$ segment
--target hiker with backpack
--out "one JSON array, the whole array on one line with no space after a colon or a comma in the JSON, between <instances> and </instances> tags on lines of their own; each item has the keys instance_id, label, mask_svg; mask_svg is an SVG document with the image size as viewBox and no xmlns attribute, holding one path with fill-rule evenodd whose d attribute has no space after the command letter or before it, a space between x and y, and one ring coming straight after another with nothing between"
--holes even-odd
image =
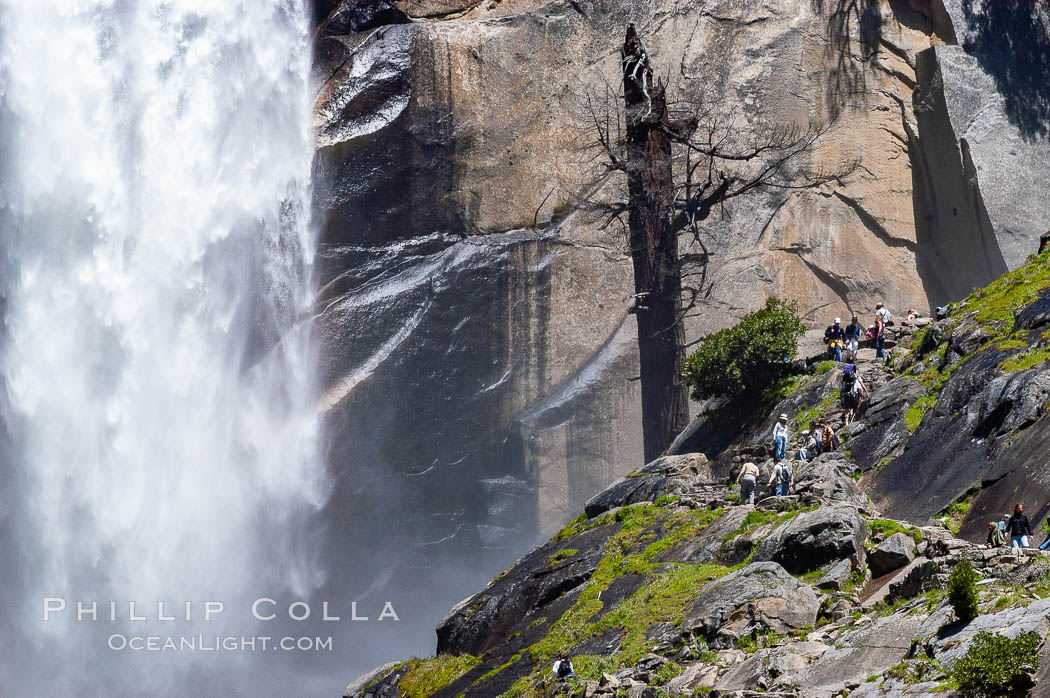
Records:
<instances>
[{"instance_id":1,"label":"hiker with backpack","mask_svg":"<svg viewBox=\"0 0 1050 698\"><path fill-rule=\"evenodd\" d=\"M775 496L778 498L788 495L791 489L793 482L793 466L788 462L777 462L773 467L767 487L771 487L775 485Z\"/></svg>"},{"instance_id":2,"label":"hiker with backpack","mask_svg":"<svg viewBox=\"0 0 1050 698\"><path fill-rule=\"evenodd\" d=\"M885 341L886 329L892 321L891 313L885 308L883 303L880 302L876 304L875 321L875 338L876 358L885 358Z\"/></svg>"},{"instance_id":3,"label":"hiker with backpack","mask_svg":"<svg viewBox=\"0 0 1050 698\"><path fill-rule=\"evenodd\" d=\"M860 342L864 334L864 328L858 323L858 317L854 315L851 320L851 323L845 327L844 333L846 350L846 359L851 362L856 362Z\"/></svg>"},{"instance_id":4,"label":"hiker with backpack","mask_svg":"<svg viewBox=\"0 0 1050 698\"><path fill-rule=\"evenodd\" d=\"M1029 520L1023 513L1023 507L1021 503L1015 505L1014 513L1007 522L1007 528L1010 535L1011 543L1011 548L1025 548L1029 547L1029 540L1032 535Z\"/></svg>"},{"instance_id":5,"label":"hiker with backpack","mask_svg":"<svg viewBox=\"0 0 1050 698\"><path fill-rule=\"evenodd\" d=\"M774 461L779 463L785 459L788 437L788 430L787 423L788 415L782 412L773 428L773 440L775 449L774 456Z\"/></svg>"},{"instance_id":6,"label":"hiker with backpack","mask_svg":"<svg viewBox=\"0 0 1050 698\"><path fill-rule=\"evenodd\" d=\"M552 678L563 680L573 676L574 672L572 664L565 653L560 653L555 656L555 661L552 668Z\"/></svg>"},{"instance_id":7,"label":"hiker with backpack","mask_svg":"<svg viewBox=\"0 0 1050 698\"><path fill-rule=\"evenodd\" d=\"M845 343L845 335L844 330L841 326L841 318L835 317L833 325L827 327L824 334L824 341L828 346L829 357L840 363L842 362L842 349Z\"/></svg>"},{"instance_id":8,"label":"hiker with backpack","mask_svg":"<svg viewBox=\"0 0 1050 698\"><path fill-rule=\"evenodd\" d=\"M866 390L855 364L848 364L843 369L842 382L840 389L840 397L843 408L843 421L846 426L852 423L858 414Z\"/></svg>"},{"instance_id":9,"label":"hiker with backpack","mask_svg":"<svg viewBox=\"0 0 1050 698\"><path fill-rule=\"evenodd\" d=\"M740 486L740 504L754 504L755 493L757 486L757 480L760 474L758 466L752 462L745 462L738 476L736 481Z\"/></svg>"}]
</instances>

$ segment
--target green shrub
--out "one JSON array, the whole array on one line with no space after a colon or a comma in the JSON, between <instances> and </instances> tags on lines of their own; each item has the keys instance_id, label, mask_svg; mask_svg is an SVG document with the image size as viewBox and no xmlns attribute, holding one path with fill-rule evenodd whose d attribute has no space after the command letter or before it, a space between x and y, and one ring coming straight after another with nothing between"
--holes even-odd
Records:
<instances>
[{"instance_id":1,"label":"green shrub","mask_svg":"<svg viewBox=\"0 0 1050 698\"><path fill-rule=\"evenodd\" d=\"M734 399L749 394L757 399L773 382L784 376L796 352L798 338L805 332L795 303L769 298L763 308L747 315L736 326L719 331L707 337L697 350L686 359L683 368L683 376L692 389L692 396L698 400L724 395Z\"/></svg>"},{"instance_id":2,"label":"green shrub","mask_svg":"<svg viewBox=\"0 0 1050 698\"><path fill-rule=\"evenodd\" d=\"M676 677L682 672L682 668L674 662L668 662L661 667L652 677L649 683L654 686L663 686Z\"/></svg>"},{"instance_id":3,"label":"green shrub","mask_svg":"<svg viewBox=\"0 0 1050 698\"><path fill-rule=\"evenodd\" d=\"M957 564L950 575L948 587L948 597L955 614L957 621L964 623L970 621L978 615L978 597L976 585L977 577L969 561L964 559Z\"/></svg>"},{"instance_id":4,"label":"green shrub","mask_svg":"<svg viewBox=\"0 0 1050 698\"><path fill-rule=\"evenodd\" d=\"M989 697L1024 697L1034 684L1033 677L1038 668L1040 637L1034 632L1025 632L1012 639L983 630L976 635L967 653L952 668L952 677L964 694L976 694Z\"/></svg>"}]
</instances>

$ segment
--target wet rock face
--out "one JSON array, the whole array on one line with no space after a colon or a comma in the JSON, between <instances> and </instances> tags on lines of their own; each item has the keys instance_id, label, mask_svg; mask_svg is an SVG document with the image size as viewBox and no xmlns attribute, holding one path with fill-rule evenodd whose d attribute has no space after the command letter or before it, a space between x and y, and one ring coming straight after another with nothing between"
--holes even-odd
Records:
<instances>
[{"instance_id":1,"label":"wet rock face","mask_svg":"<svg viewBox=\"0 0 1050 698\"><path fill-rule=\"evenodd\" d=\"M591 304L581 285L615 294L616 279L594 278L593 261L602 251L564 246L540 235L520 234L463 241L439 236L381 248L328 247L321 263L342 271L323 291L317 332L326 391L323 395L334 482L328 512L331 559L354 570L355 583L365 587L389 565L430 568L435 588L461 597L463 578L485 579L543 534L557 529L625 465L640 461L640 443L634 440L636 386L621 379L634 365L633 321L594 315L569 327L553 309L574 305L583 313ZM378 540L391 547L381 561L371 552ZM406 571L405 594L419 581Z\"/></svg>"},{"instance_id":2,"label":"wet rock face","mask_svg":"<svg viewBox=\"0 0 1050 698\"><path fill-rule=\"evenodd\" d=\"M520 627L522 618L543 616L546 607L560 601L589 579L601 558L602 546L619 528L615 524L594 529L574 538L571 544L574 554L561 562L550 562L559 551L569 548L569 543L555 542L539 547L524 558L483 592L464 601L450 611L437 627L437 653L467 653L477 655L509 639L512 632Z\"/></svg>"}]
</instances>

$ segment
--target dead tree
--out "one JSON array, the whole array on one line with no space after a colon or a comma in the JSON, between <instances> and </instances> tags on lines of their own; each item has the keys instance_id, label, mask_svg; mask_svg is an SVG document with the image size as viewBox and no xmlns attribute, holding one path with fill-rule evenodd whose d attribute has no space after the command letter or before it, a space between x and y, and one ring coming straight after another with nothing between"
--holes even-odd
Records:
<instances>
[{"instance_id":1,"label":"dead tree","mask_svg":"<svg viewBox=\"0 0 1050 698\"><path fill-rule=\"evenodd\" d=\"M813 188L848 174L857 164L848 162L832 173L809 173L799 166L800 156L812 150L829 125L822 124L770 129L763 137L739 128L721 111L705 107L702 99L669 105L665 81L655 78L649 54L632 23L627 29L621 53L622 102L614 89L607 85L604 97L589 92L584 107L588 135L582 150L590 152L596 174L581 193L580 208L593 213L603 229L618 222L624 229L633 263L635 287L633 311L637 317L641 384L644 452L647 462L659 456L688 422L688 390L680 376L686 348L684 320L707 291L707 269L710 257L700 224L717 208L734 199L760 190ZM688 254L680 255L680 239L686 235L692 244ZM609 191L626 193L626 199L608 196Z\"/></svg>"}]
</instances>

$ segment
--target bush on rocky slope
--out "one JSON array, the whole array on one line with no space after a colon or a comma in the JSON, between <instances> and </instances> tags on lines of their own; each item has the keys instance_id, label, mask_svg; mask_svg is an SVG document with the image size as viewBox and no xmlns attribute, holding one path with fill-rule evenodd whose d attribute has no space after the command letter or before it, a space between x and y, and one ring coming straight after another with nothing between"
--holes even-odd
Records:
<instances>
[{"instance_id":1,"label":"bush on rocky slope","mask_svg":"<svg viewBox=\"0 0 1050 698\"><path fill-rule=\"evenodd\" d=\"M1035 632L1024 632L1013 638L982 631L977 635L966 655L955 664L952 675L959 688L965 692L993 698L1023 698L1033 686L1033 677L1038 667L1037 654L1041 639Z\"/></svg>"},{"instance_id":2,"label":"bush on rocky slope","mask_svg":"<svg viewBox=\"0 0 1050 698\"><path fill-rule=\"evenodd\" d=\"M691 388L694 399L701 400L713 397L727 396L737 398L750 395L756 398L776 380L784 375L789 361L795 357L798 339L805 331L795 303L770 298L762 309L746 315L737 325L717 332L707 337L696 351L687 358L683 365L683 376Z\"/></svg>"}]
</instances>

